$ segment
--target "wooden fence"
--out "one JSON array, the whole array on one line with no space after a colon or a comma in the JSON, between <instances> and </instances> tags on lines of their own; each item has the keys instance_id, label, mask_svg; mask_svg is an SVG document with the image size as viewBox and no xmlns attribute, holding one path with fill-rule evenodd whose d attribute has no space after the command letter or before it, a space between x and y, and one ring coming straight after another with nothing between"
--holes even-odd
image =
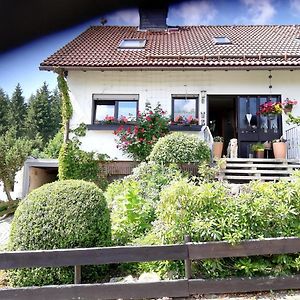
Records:
<instances>
[{"instance_id":1,"label":"wooden fence","mask_svg":"<svg viewBox=\"0 0 300 300\"><path fill-rule=\"evenodd\" d=\"M121 247L74 249L4 252L0 253L0 269L9 269L29 267L47 267L74 266L75 278L75 283L69 285L0 289L0 299L48 300L77 299L85 300L129 298L137 299L146 298L173 297L188 297L195 294L224 293L246 292L291 289L300 289L300 275L280 277L240 278L218 279L191 279L191 261L212 258L239 257L262 255L300 253L300 238L278 238L244 241L236 245L232 245L226 242L191 243L187 236L183 245L178 245L131 247ZM107 264L129 262L147 262L160 260L185 260L185 279L151 282L87 284L81 284L81 265Z\"/></svg>"}]
</instances>

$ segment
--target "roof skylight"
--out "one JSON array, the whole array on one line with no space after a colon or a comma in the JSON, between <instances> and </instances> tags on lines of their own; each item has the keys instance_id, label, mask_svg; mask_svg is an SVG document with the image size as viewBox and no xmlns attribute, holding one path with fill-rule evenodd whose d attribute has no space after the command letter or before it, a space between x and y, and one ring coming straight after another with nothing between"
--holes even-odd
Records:
<instances>
[{"instance_id":1,"label":"roof skylight","mask_svg":"<svg viewBox=\"0 0 300 300\"><path fill-rule=\"evenodd\" d=\"M123 39L120 44L119 47L119 48L126 49L141 49L145 47L146 41L145 39Z\"/></svg>"},{"instance_id":2,"label":"roof skylight","mask_svg":"<svg viewBox=\"0 0 300 300\"><path fill-rule=\"evenodd\" d=\"M219 37L214 37L213 39L216 45L218 45L231 44L231 42L227 37L221 36L217 36Z\"/></svg>"}]
</instances>

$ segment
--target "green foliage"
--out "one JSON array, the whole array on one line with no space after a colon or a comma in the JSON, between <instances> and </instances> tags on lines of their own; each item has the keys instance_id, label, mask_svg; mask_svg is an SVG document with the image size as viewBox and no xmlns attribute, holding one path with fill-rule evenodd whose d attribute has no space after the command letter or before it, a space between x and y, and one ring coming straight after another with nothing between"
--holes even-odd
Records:
<instances>
[{"instance_id":1,"label":"green foliage","mask_svg":"<svg viewBox=\"0 0 300 300\"><path fill-rule=\"evenodd\" d=\"M141 163L138 167L133 170L133 174L124 178L123 180L114 182L109 185L105 195L111 210L112 228L112 233L114 244L121 245L131 243L136 239L144 235L150 229L155 218L155 209L159 199L159 195L160 191L173 181L183 177L176 166L166 167L152 162L147 163Z\"/></svg>"},{"instance_id":2,"label":"green foliage","mask_svg":"<svg viewBox=\"0 0 300 300\"><path fill-rule=\"evenodd\" d=\"M199 186L185 180L178 181L161 191L161 200L157 207L156 214L157 218L153 224L153 228L144 239L148 242L152 240L154 244L165 244L182 243L184 235L189 234L194 242L220 241L225 240L235 244L244 239L256 239L276 237L300 236L300 183L297 179L293 182L280 182L276 183L268 182L253 182L245 186L240 196L231 196L229 188L219 182L203 183ZM232 258L213 260L205 260L194 264L195 272L208 277L273 275L281 275L295 273L299 268L299 254L294 255L268 256L241 258ZM174 276L183 275L183 268L177 268ZM167 274L168 270L162 268L160 272Z\"/></svg>"},{"instance_id":3,"label":"green foliage","mask_svg":"<svg viewBox=\"0 0 300 300\"><path fill-rule=\"evenodd\" d=\"M171 134L164 137L160 138L154 147L149 157L150 160L165 164L170 163L195 163L202 162L210 160L210 150L207 144L196 136L177 132Z\"/></svg>"},{"instance_id":4,"label":"green foliage","mask_svg":"<svg viewBox=\"0 0 300 300\"><path fill-rule=\"evenodd\" d=\"M0 135L4 133L10 128L9 119L9 98L5 92L0 88Z\"/></svg>"},{"instance_id":5,"label":"green foliage","mask_svg":"<svg viewBox=\"0 0 300 300\"><path fill-rule=\"evenodd\" d=\"M61 104L62 106L61 111L62 109L62 120L63 124L65 124L69 121L72 116L73 112L73 110L69 94L69 89L67 83L67 82L65 79L63 70L59 69L58 71L57 69L58 77L57 75L58 88L60 92L62 100Z\"/></svg>"},{"instance_id":6,"label":"green foliage","mask_svg":"<svg viewBox=\"0 0 300 300\"><path fill-rule=\"evenodd\" d=\"M25 138L17 138L17 134L15 129L11 129L4 134L0 136L0 181L2 181L4 185L4 189L6 193L9 200L12 200L9 192L12 190L16 173L16 172L20 170L24 163L31 150L33 143Z\"/></svg>"},{"instance_id":7,"label":"green foliage","mask_svg":"<svg viewBox=\"0 0 300 300\"><path fill-rule=\"evenodd\" d=\"M100 161L107 159L107 156L103 154L98 154L94 152L87 152L80 149L81 142L79 140L77 136L63 144L60 149L58 158L59 162L58 175L60 180L73 179L80 179L96 183L100 188L105 189L107 185L107 181L104 177L100 165ZM81 125L77 131L83 134Z\"/></svg>"},{"instance_id":8,"label":"green foliage","mask_svg":"<svg viewBox=\"0 0 300 300\"><path fill-rule=\"evenodd\" d=\"M43 86L37 90L36 94L31 96L29 100L26 119L25 122L26 130L26 134L29 138L33 139L36 135L40 135L44 146L57 132L61 125L60 122L60 108L59 99L57 99L57 93L52 95L48 89L48 85L44 82Z\"/></svg>"},{"instance_id":9,"label":"green foliage","mask_svg":"<svg viewBox=\"0 0 300 300\"><path fill-rule=\"evenodd\" d=\"M12 96L10 100L10 102L8 116L10 127L14 127L16 130L17 137L24 136L25 132L25 120L27 109L27 108L21 87L19 83L18 83Z\"/></svg>"},{"instance_id":10,"label":"green foliage","mask_svg":"<svg viewBox=\"0 0 300 300\"><path fill-rule=\"evenodd\" d=\"M30 193L20 204L15 214L11 229L8 247L9 251L26 250L51 249L59 249L85 247L94 247L109 246L111 243L110 220L109 213L105 199L101 190L92 183L76 180L69 180L65 181L59 181L44 185ZM62 268L38 268L11 270L8 274L10 283L14 286L26 286L52 284L69 284L73 282L74 271L73 267L66 267ZM91 270L95 272L95 268L87 267L83 269L83 281L95 279L90 277ZM103 269L97 270L102 272L103 277Z\"/></svg>"},{"instance_id":11,"label":"green foliage","mask_svg":"<svg viewBox=\"0 0 300 300\"><path fill-rule=\"evenodd\" d=\"M63 142L63 134L62 130L61 130L56 133L56 134L46 145L43 151L45 159L46 158L50 158L57 159L59 155L59 152L62 146Z\"/></svg>"},{"instance_id":12,"label":"green foliage","mask_svg":"<svg viewBox=\"0 0 300 300\"><path fill-rule=\"evenodd\" d=\"M138 115L136 122L136 125L131 128L125 129L124 126L120 126L115 132L118 137L117 143L117 147L129 156L135 160L141 161L145 161L147 157L150 153L154 145L160 137L164 136L169 132L168 125L169 119L165 116L165 112L161 109L161 105L159 103L152 111L151 105L147 102L144 112Z\"/></svg>"},{"instance_id":13,"label":"green foliage","mask_svg":"<svg viewBox=\"0 0 300 300\"><path fill-rule=\"evenodd\" d=\"M258 151L264 151L265 148L263 143L259 142L258 143L252 144L251 147L251 151L255 152Z\"/></svg>"}]
</instances>

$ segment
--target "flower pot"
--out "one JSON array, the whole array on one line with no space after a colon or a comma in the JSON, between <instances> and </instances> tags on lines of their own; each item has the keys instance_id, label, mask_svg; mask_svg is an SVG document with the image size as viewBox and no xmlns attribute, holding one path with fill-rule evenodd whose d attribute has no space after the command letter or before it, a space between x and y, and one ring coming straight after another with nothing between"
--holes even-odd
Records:
<instances>
[{"instance_id":1,"label":"flower pot","mask_svg":"<svg viewBox=\"0 0 300 300\"><path fill-rule=\"evenodd\" d=\"M220 159L222 156L223 146L223 142L214 142L213 145L213 158L216 159Z\"/></svg>"},{"instance_id":2,"label":"flower pot","mask_svg":"<svg viewBox=\"0 0 300 300\"><path fill-rule=\"evenodd\" d=\"M255 157L258 158L264 158L264 150L257 150L259 151L255 151Z\"/></svg>"},{"instance_id":3,"label":"flower pot","mask_svg":"<svg viewBox=\"0 0 300 300\"><path fill-rule=\"evenodd\" d=\"M286 159L287 151L287 146L285 142L277 142L273 143L273 150L275 159Z\"/></svg>"}]
</instances>

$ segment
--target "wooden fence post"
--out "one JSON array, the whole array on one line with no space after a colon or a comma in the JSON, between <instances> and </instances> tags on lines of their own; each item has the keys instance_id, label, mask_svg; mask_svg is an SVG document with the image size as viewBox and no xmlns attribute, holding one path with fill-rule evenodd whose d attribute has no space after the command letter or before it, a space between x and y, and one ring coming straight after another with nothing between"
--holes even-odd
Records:
<instances>
[{"instance_id":1,"label":"wooden fence post","mask_svg":"<svg viewBox=\"0 0 300 300\"><path fill-rule=\"evenodd\" d=\"M74 268L74 283L77 284L81 284L81 265L75 265Z\"/></svg>"},{"instance_id":2,"label":"wooden fence post","mask_svg":"<svg viewBox=\"0 0 300 300\"><path fill-rule=\"evenodd\" d=\"M189 252L187 248L187 258L185 260L185 277L186 279L190 279L191 277L191 272L192 274L191 267L191 260L189 258ZM185 235L184 237L184 241L186 245L188 243L191 242L191 237L189 235Z\"/></svg>"}]
</instances>

